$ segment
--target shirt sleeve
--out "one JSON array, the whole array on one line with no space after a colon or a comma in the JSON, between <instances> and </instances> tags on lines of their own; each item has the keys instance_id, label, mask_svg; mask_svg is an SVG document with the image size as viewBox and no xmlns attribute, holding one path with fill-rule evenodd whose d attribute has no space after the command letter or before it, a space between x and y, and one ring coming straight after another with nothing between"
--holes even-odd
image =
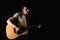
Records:
<instances>
[{"instance_id":1,"label":"shirt sleeve","mask_svg":"<svg viewBox=\"0 0 60 40\"><path fill-rule=\"evenodd\" d=\"M20 14L18 13L16 13L12 16L15 17L16 17Z\"/></svg>"}]
</instances>

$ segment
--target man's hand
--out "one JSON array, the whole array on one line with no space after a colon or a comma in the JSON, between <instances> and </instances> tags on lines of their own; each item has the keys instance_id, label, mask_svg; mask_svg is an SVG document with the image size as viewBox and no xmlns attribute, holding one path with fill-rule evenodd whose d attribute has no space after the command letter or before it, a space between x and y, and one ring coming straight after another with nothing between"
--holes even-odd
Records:
<instances>
[{"instance_id":1,"label":"man's hand","mask_svg":"<svg viewBox=\"0 0 60 40\"><path fill-rule=\"evenodd\" d=\"M36 28L39 28L43 25L40 25Z\"/></svg>"},{"instance_id":2,"label":"man's hand","mask_svg":"<svg viewBox=\"0 0 60 40\"><path fill-rule=\"evenodd\" d=\"M20 28L16 27L15 28L17 32Z\"/></svg>"}]
</instances>

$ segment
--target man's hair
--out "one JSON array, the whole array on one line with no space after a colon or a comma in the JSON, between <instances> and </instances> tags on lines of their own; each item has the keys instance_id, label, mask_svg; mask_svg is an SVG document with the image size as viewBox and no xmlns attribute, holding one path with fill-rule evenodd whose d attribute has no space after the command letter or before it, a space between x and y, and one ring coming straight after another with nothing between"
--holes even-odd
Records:
<instances>
[{"instance_id":1,"label":"man's hair","mask_svg":"<svg viewBox=\"0 0 60 40\"><path fill-rule=\"evenodd\" d=\"M25 7L29 8L28 7L27 5L20 5L19 7L19 11L22 12L22 9Z\"/></svg>"}]
</instances>

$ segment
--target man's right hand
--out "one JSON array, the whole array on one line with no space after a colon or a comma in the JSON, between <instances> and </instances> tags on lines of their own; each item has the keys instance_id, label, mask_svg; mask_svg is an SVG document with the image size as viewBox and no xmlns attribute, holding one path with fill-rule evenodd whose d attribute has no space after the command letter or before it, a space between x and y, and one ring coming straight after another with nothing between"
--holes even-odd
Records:
<instances>
[{"instance_id":1,"label":"man's right hand","mask_svg":"<svg viewBox=\"0 0 60 40\"><path fill-rule=\"evenodd\" d=\"M20 28L16 27L15 28L17 32Z\"/></svg>"}]
</instances>

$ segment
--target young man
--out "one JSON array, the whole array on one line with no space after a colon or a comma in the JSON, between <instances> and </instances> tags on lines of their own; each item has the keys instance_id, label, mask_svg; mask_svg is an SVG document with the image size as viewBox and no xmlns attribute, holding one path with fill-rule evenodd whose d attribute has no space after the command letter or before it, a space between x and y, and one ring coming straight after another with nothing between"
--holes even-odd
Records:
<instances>
[{"instance_id":1,"label":"young man","mask_svg":"<svg viewBox=\"0 0 60 40\"><path fill-rule=\"evenodd\" d=\"M26 16L29 12L29 8L28 10L27 6L22 6L22 7L21 11L16 13L11 17L7 20L7 24L8 24L15 28L15 29L17 32L20 28L14 24L13 24L11 20L15 20L13 19L17 18L19 23L22 23L23 22L27 24L26 18L25 14ZM17 38L21 40L25 40L25 38L20 39L22 38ZM41 25L40 24L40 26L41 26ZM38 28L39 28L39 27L38 26ZM13 36L13 35L12 34L12 36Z\"/></svg>"},{"instance_id":2,"label":"young man","mask_svg":"<svg viewBox=\"0 0 60 40\"><path fill-rule=\"evenodd\" d=\"M13 19L17 18L19 23L22 23L23 22L27 24L26 20L26 16L24 15L27 15L29 12L29 8L28 10L27 6L23 5L25 6L22 6L20 12L15 13L14 15L7 20L7 24L8 24L15 28L17 32L20 28L17 27L19 26L17 26L14 24L13 24L11 20L15 20Z\"/></svg>"}]
</instances>

